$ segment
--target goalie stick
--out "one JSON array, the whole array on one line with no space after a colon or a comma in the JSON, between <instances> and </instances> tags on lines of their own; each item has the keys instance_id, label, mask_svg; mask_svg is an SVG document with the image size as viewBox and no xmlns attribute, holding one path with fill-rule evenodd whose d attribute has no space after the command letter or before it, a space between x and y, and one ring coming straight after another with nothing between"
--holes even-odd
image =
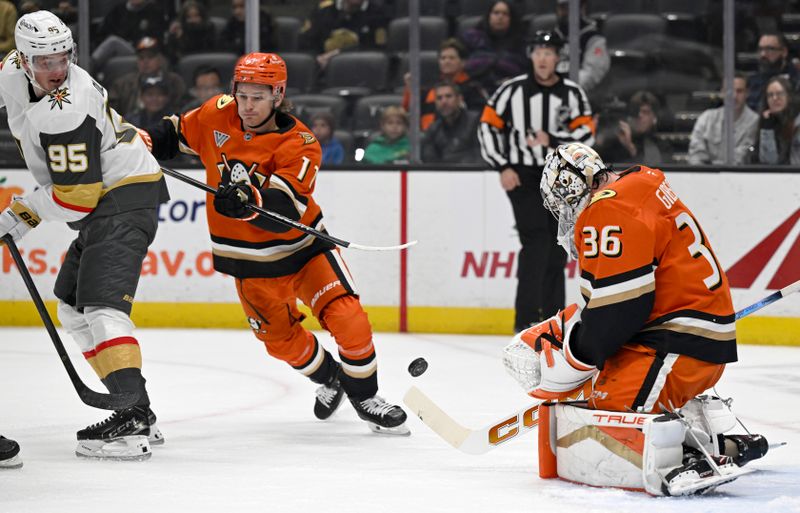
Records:
<instances>
[{"instance_id":1,"label":"goalie stick","mask_svg":"<svg viewBox=\"0 0 800 513\"><path fill-rule=\"evenodd\" d=\"M391 246L372 246L359 244L340 239L314 229L308 226L273 211L267 210L251 203L249 203L244 206L249 210L271 219L285 226L296 229L320 239L344 248L349 248L370 251L382 251L403 250L418 243L416 240L399 245ZM216 189L200 181L179 172L168 168L162 167L162 171L166 174L183 182L203 190L211 194L215 194Z\"/></svg>"},{"instance_id":2,"label":"goalie stick","mask_svg":"<svg viewBox=\"0 0 800 513\"><path fill-rule=\"evenodd\" d=\"M413 385L404 396L404 403L417 417L441 438L453 447L465 453L474 455L483 454L512 439L538 426L538 409L545 401L538 401L481 428L473 429L465 427L444 411L429 396ZM800 280L748 306L735 313L736 321L768 305L795 292L800 291ZM577 400L588 397L591 392L591 383L587 382L572 400Z\"/></svg>"},{"instance_id":3,"label":"goalie stick","mask_svg":"<svg viewBox=\"0 0 800 513\"><path fill-rule=\"evenodd\" d=\"M100 393L91 389L82 381L70 360L51 318L16 245L10 235L5 235L1 239L7 246L52 341L63 365L80 399L86 404L96 408L110 410L118 410L130 407L138 402L141 394L130 392L111 394Z\"/></svg>"}]
</instances>

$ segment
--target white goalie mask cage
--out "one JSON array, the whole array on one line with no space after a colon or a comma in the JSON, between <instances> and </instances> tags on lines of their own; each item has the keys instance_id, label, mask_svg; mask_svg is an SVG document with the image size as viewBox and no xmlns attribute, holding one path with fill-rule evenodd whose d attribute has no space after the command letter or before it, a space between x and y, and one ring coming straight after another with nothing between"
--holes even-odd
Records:
<instances>
[{"instance_id":1,"label":"white goalie mask cage","mask_svg":"<svg viewBox=\"0 0 800 513\"><path fill-rule=\"evenodd\" d=\"M577 249L574 242L573 230L578 216L589 202L596 177L602 172L606 171L607 167L597 153L590 147L581 143L571 143L559 146L547 156L540 184L540 190L545 207L558 219L558 242L573 259L577 259Z\"/></svg>"},{"instance_id":2,"label":"white goalie mask cage","mask_svg":"<svg viewBox=\"0 0 800 513\"><path fill-rule=\"evenodd\" d=\"M75 47L71 31L55 14L45 10L40 10L23 16L17 21L14 34L16 47L21 56L28 64L29 68L35 69L37 57L44 57L62 53L66 53L68 67L75 63ZM47 89L36 82L32 72L26 69L25 73L34 84L41 89L47 91Z\"/></svg>"}]
</instances>

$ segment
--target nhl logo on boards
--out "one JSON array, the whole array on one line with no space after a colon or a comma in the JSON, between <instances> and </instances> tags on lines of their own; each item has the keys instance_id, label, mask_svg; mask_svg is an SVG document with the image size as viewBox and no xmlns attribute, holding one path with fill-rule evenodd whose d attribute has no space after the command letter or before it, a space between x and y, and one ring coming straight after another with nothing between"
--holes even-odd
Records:
<instances>
[{"instance_id":1,"label":"nhl logo on boards","mask_svg":"<svg viewBox=\"0 0 800 513\"><path fill-rule=\"evenodd\" d=\"M218 148L221 148L230 137L228 134L223 133L216 130L213 131L213 132L215 143Z\"/></svg>"}]
</instances>

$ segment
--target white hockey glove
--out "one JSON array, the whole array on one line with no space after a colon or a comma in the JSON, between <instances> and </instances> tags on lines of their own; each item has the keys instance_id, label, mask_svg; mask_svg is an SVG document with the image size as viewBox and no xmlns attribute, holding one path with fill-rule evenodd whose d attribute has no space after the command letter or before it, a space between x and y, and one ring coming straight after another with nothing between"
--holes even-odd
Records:
<instances>
[{"instance_id":1,"label":"white hockey glove","mask_svg":"<svg viewBox=\"0 0 800 513\"><path fill-rule=\"evenodd\" d=\"M22 198L15 198L12 202L10 206L0 213L0 237L10 234L15 242L21 239L26 233L40 224L41 220L34 210L29 207ZM0 245L4 245L1 240Z\"/></svg>"},{"instance_id":2,"label":"white hockey glove","mask_svg":"<svg viewBox=\"0 0 800 513\"><path fill-rule=\"evenodd\" d=\"M549 319L518 334L505 349L504 363L507 369L532 397L540 399L560 399L570 395L596 374L596 368L581 362L573 356L564 340L568 341L572 331L580 320L580 311L577 304L572 304Z\"/></svg>"}]
</instances>

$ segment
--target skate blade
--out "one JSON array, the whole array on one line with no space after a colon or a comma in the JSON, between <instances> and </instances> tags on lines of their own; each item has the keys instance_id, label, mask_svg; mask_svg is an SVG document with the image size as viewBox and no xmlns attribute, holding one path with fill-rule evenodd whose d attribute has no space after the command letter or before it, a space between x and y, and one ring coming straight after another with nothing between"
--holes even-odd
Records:
<instances>
[{"instance_id":1,"label":"skate blade","mask_svg":"<svg viewBox=\"0 0 800 513\"><path fill-rule=\"evenodd\" d=\"M754 472L754 469L734 468L736 469L724 469L722 475L717 475L710 477L691 483L679 483L669 487L669 492L671 496L679 496L697 494L704 494L711 491L721 485L731 482L744 475Z\"/></svg>"},{"instance_id":2,"label":"skate blade","mask_svg":"<svg viewBox=\"0 0 800 513\"><path fill-rule=\"evenodd\" d=\"M156 424L154 424L149 427L150 433L148 437L148 441L151 446L158 445L165 445L165 440L163 435L158 428Z\"/></svg>"},{"instance_id":3,"label":"skate blade","mask_svg":"<svg viewBox=\"0 0 800 513\"><path fill-rule=\"evenodd\" d=\"M11 469L17 469L22 467L23 463L19 455L15 455L14 457L0 461L0 470Z\"/></svg>"},{"instance_id":4,"label":"skate blade","mask_svg":"<svg viewBox=\"0 0 800 513\"><path fill-rule=\"evenodd\" d=\"M407 426L404 423L394 427L386 427L378 425L372 422L366 421L371 431L377 434L383 435L398 436L410 436L411 433Z\"/></svg>"},{"instance_id":5,"label":"skate blade","mask_svg":"<svg viewBox=\"0 0 800 513\"><path fill-rule=\"evenodd\" d=\"M146 436L140 435L122 437L110 440L79 440L78 445L75 452L78 457L101 460L122 461L143 461L148 459L152 456L150 445Z\"/></svg>"}]
</instances>

